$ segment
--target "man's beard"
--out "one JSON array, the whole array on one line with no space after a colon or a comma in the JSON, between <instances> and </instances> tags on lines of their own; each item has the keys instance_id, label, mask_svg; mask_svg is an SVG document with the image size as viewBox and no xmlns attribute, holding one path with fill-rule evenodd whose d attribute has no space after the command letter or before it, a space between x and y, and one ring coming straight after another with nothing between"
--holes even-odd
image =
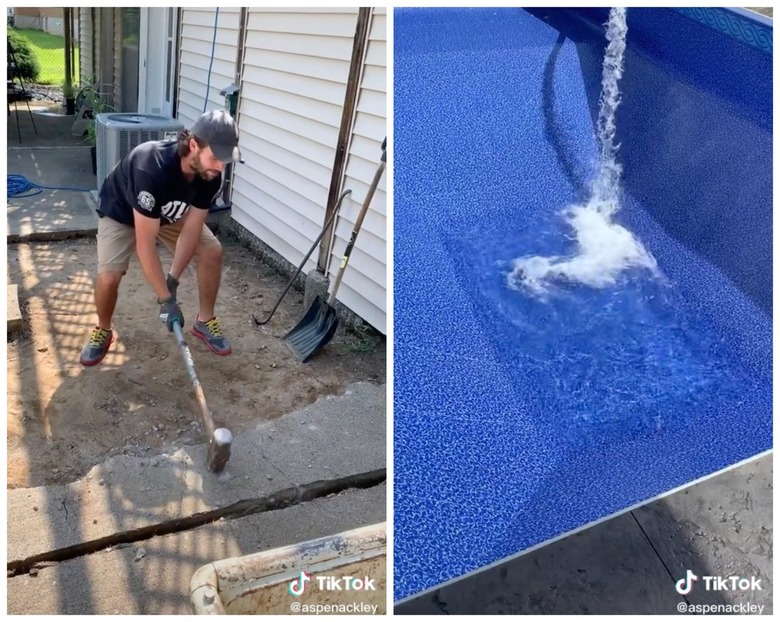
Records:
<instances>
[{"instance_id":1,"label":"man's beard","mask_svg":"<svg viewBox=\"0 0 780 622\"><path fill-rule=\"evenodd\" d=\"M212 169L205 169L200 162L199 153L197 153L192 155L190 162L190 166L197 174L201 178L207 181L210 181L214 179L219 175L219 171Z\"/></svg>"}]
</instances>

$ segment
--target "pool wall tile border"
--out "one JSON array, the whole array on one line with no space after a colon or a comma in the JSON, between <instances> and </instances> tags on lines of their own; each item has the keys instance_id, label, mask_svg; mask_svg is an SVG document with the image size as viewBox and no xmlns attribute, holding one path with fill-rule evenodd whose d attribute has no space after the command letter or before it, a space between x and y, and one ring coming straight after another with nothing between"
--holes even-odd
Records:
<instances>
[{"instance_id":1,"label":"pool wall tile border","mask_svg":"<svg viewBox=\"0 0 780 622\"><path fill-rule=\"evenodd\" d=\"M675 8L674 10L683 15L766 53L770 55L773 53L773 29L771 20L755 13L737 9L705 8Z\"/></svg>"}]
</instances>

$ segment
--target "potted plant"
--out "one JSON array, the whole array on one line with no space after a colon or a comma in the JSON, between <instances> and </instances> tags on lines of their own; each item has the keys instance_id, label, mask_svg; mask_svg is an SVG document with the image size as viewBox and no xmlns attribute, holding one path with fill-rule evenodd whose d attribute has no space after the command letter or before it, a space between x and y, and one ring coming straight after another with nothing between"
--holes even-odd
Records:
<instances>
[{"instance_id":1,"label":"potted plant","mask_svg":"<svg viewBox=\"0 0 780 622\"><path fill-rule=\"evenodd\" d=\"M101 113L112 109L103 99L97 91L90 89L81 92L85 97L84 117L87 121L85 133L86 135L86 141L91 147L90 151L91 155L93 174L97 175L96 136L96 116Z\"/></svg>"}]
</instances>

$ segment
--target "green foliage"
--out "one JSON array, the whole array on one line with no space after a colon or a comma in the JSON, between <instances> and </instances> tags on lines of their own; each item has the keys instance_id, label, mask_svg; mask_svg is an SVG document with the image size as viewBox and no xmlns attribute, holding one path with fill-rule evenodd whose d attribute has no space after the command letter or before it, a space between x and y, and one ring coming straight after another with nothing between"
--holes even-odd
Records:
<instances>
[{"instance_id":1,"label":"green foliage","mask_svg":"<svg viewBox=\"0 0 780 622\"><path fill-rule=\"evenodd\" d=\"M346 335L346 339L342 346L342 348L348 351L358 353L367 353L376 351L380 346L383 340L383 335L366 323L359 321L356 324L347 326Z\"/></svg>"},{"instance_id":2,"label":"green foliage","mask_svg":"<svg viewBox=\"0 0 780 622\"><path fill-rule=\"evenodd\" d=\"M13 50L17 65L17 71L19 76L26 82L37 82L40 74L40 64L33 50L33 47L29 40L13 28L7 28L8 41Z\"/></svg>"},{"instance_id":3,"label":"green foliage","mask_svg":"<svg viewBox=\"0 0 780 622\"><path fill-rule=\"evenodd\" d=\"M39 69L39 73L37 77L28 81L38 84L59 85L64 81L65 73L65 52L64 37L32 29L16 29L15 34L25 40L37 62ZM78 42L75 41L73 76L79 76L79 57Z\"/></svg>"}]
</instances>

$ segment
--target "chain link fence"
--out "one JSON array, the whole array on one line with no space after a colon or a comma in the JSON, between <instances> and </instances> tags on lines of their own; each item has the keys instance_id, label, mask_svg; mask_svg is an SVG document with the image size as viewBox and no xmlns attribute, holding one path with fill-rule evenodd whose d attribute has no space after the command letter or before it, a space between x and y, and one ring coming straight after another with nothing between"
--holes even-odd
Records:
<instances>
[{"instance_id":1,"label":"chain link fence","mask_svg":"<svg viewBox=\"0 0 780 622\"><path fill-rule=\"evenodd\" d=\"M20 99L24 90L28 99L62 102L66 75L65 50L65 21L63 8L15 8L8 11L8 64L9 96L12 92ZM79 76L78 31L78 20L74 18L72 25L71 76Z\"/></svg>"}]
</instances>

